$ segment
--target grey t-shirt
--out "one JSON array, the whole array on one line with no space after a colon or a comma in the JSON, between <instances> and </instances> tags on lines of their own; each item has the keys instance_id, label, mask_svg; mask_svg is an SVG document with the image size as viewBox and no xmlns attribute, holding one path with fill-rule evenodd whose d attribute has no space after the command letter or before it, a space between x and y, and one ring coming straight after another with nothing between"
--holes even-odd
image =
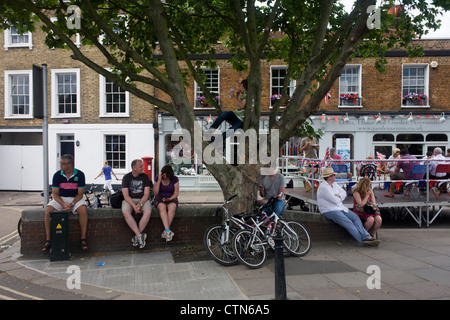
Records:
<instances>
[{"instance_id":1,"label":"grey t-shirt","mask_svg":"<svg viewBox=\"0 0 450 320\"><path fill-rule=\"evenodd\" d=\"M281 188L286 187L286 184L285 179L283 175L279 173L277 173L273 179L272 181L271 176L268 175L264 177L261 183L261 186L265 188L266 192L266 197L265 195L264 199L269 199L279 194L280 187Z\"/></svg>"}]
</instances>

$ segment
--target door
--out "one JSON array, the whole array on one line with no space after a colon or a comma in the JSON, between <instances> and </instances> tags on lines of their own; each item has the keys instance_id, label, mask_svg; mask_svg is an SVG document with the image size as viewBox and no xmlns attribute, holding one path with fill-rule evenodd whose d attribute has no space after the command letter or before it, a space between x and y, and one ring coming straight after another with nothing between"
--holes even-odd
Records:
<instances>
[{"instance_id":1,"label":"door","mask_svg":"<svg viewBox=\"0 0 450 320\"><path fill-rule=\"evenodd\" d=\"M26 146L6 145L4 146L0 146L0 154L3 154L0 158L0 190L34 191L43 190L43 146Z\"/></svg>"},{"instance_id":2,"label":"door","mask_svg":"<svg viewBox=\"0 0 450 320\"><path fill-rule=\"evenodd\" d=\"M58 160L62 155L67 154L71 154L75 159L74 149L75 151L74 145L75 147L74 135L72 134L68 134L66 135L59 135L59 143L60 141L59 153L57 156Z\"/></svg>"}]
</instances>

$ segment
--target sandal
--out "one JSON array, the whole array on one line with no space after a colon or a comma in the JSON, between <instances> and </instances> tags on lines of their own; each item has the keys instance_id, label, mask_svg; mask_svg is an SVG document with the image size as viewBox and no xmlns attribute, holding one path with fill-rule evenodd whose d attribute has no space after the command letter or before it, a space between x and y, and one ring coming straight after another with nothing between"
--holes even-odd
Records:
<instances>
[{"instance_id":1,"label":"sandal","mask_svg":"<svg viewBox=\"0 0 450 320\"><path fill-rule=\"evenodd\" d=\"M44 245L41 250L41 253L44 254L49 253L50 249L50 240L46 240L44 243Z\"/></svg>"},{"instance_id":2,"label":"sandal","mask_svg":"<svg viewBox=\"0 0 450 320\"><path fill-rule=\"evenodd\" d=\"M81 239L80 242L80 247L83 253L84 253L88 252L87 239Z\"/></svg>"}]
</instances>

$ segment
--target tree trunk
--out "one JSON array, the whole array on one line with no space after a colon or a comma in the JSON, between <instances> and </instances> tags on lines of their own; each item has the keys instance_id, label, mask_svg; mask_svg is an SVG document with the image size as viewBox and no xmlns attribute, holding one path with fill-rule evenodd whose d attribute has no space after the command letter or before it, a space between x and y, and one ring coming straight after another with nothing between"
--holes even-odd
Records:
<instances>
[{"instance_id":1,"label":"tree trunk","mask_svg":"<svg viewBox=\"0 0 450 320\"><path fill-rule=\"evenodd\" d=\"M218 182L222 190L225 200L234 195L239 196L233 200L228 206L231 214L237 214L243 212L252 212L254 207L254 203L257 199L259 189L259 185L262 178L260 174L260 165L251 165L247 164L236 167L228 164L216 164L207 166L209 170Z\"/></svg>"}]
</instances>

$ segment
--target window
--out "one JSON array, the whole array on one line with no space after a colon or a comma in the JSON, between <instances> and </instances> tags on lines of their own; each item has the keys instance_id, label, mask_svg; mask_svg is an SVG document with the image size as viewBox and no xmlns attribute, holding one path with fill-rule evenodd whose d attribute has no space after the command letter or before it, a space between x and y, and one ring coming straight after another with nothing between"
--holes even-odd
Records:
<instances>
[{"instance_id":1,"label":"window","mask_svg":"<svg viewBox=\"0 0 450 320\"><path fill-rule=\"evenodd\" d=\"M340 76L339 81L339 107L362 107L361 86L361 65L346 65L343 70Z\"/></svg>"},{"instance_id":2,"label":"window","mask_svg":"<svg viewBox=\"0 0 450 320\"><path fill-rule=\"evenodd\" d=\"M11 25L10 29L5 29L4 34L4 38L5 40L4 47L7 52L10 48L28 47L31 51L33 49L32 40L32 33L30 32L26 32L23 34L19 34L17 28Z\"/></svg>"},{"instance_id":3,"label":"window","mask_svg":"<svg viewBox=\"0 0 450 320\"><path fill-rule=\"evenodd\" d=\"M287 71L287 66L272 66L270 72L271 72L270 87L271 96L270 97L270 106L273 106L277 100L281 98L282 89L284 85L284 81ZM295 81L291 79L288 88L287 92L288 96L288 100L285 103L286 106L295 89Z\"/></svg>"},{"instance_id":4,"label":"window","mask_svg":"<svg viewBox=\"0 0 450 320\"><path fill-rule=\"evenodd\" d=\"M402 107L429 107L428 94L428 65L416 64L411 65L403 65L402 78Z\"/></svg>"},{"instance_id":5,"label":"window","mask_svg":"<svg viewBox=\"0 0 450 320\"><path fill-rule=\"evenodd\" d=\"M205 85L216 98L220 102L220 69L211 70L213 69L202 69L206 77L205 81ZM203 94L202 90L195 81L195 109L209 109L213 108L208 102Z\"/></svg>"},{"instance_id":6,"label":"window","mask_svg":"<svg viewBox=\"0 0 450 320\"><path fill-rule=\"evenodd\" d=\"M52 117L80 117L80 69L54 69L52 72Z\"/></svg>"},{"instance_id":7,"label":"window","mask_svg":"<svg viewBox=\"0 0 450 320\"><path fill-rule=\"evenodd\" d=\"M105 135L105 158L113 169L126 169L126 135Z\"/></svg>"},{"instance_id":8,"label":"window","mask_svg":"<svg viewBox=\"0 0 450 320\"><path fill-rule=\"evenodd\" d=\"M32 112L32 70L22 70L20 71L5 71L5 118L32 118L33 113Z\"/></svg>"},{"instance_id":9,"label":"window","mask_svg":"<svg viewBox=\"0 0 450 320\"><path fill-rule=\"evenodd\" d=\"M100 116L107 117L129 117L129 93L121 88L121 87L108 80L104 77L100 75Z\"/></svg>"},{"instance_id":10,"label":"window","mask_svg":"<svg viewBox=\"0 0 450 320\"><path fill-rule=\"evenodd\" d=\"M420 158L424 157L427 151L433 151L435 147L440 147L445 152L448 141L448 136L444 134L433 133L427 134L424 140L424 135L420 134L398 133L394 138L394 134L375 134L373 137L373 143L375 154L375 156L377 151L389 157L391 155L394 148L407 149L410 154Z\"/></svg>"}]
</instances>

